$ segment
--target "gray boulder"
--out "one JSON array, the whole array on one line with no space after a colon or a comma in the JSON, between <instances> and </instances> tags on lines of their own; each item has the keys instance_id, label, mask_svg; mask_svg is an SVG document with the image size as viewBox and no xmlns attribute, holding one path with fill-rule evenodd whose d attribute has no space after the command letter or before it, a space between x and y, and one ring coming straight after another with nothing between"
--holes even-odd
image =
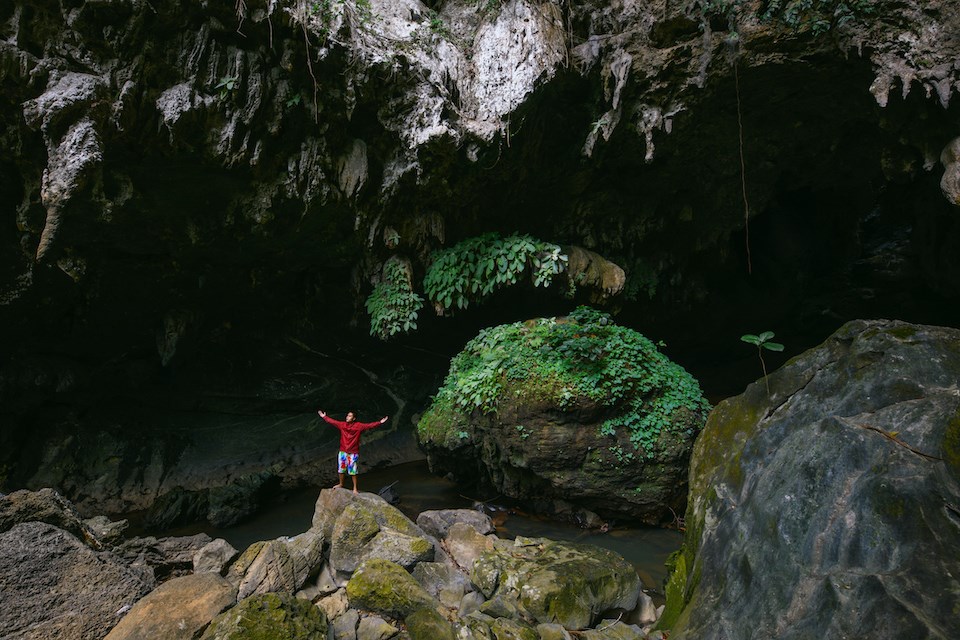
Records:
<instances>
[{"instance_id":1,"label":"gray boulder","mask_svg":"<svg viewBox=\"0 0 960 640\"><path fill-rule=\"evenodd\" d=\"M429 510L418 514L416 524L428 534L443 540L451 526L456 523L461 523L469 525L482 534L495 533L495 528L489 516L482 512L474 509L447 509L443 510Z\"/></svg>"},{"instance_id":2,"label":"gray boulder","mask_svg":"<svg viewBox=\"0 0 960 640\"><path fill-rule=\"evenodd\" d=\"M7 531L17 524L25 522L44 522L70 533L93 548L99 549L104 546L93 528L83 520L73 504L53 489L44 488L37 491L21 490L15 491L0 498L0 532Z\"/></svg>"},{"instance_id":3,"label":"gray boulder","mask_svg":"<svg viewBox=\"0 0 960 640\"><path fill-rule=\"evenodd\" d=\"M357 640L386 640L398 634L399 630L379 616L373 615L361 617L357 630Z\"/></svg>"},{"instance_id":4,"label":"gray boulder","mask_svg":"<svg viewBox=\"0 0 960 640\"><path fill-rule=\"evenodd\" d=\"M136 603L107 636L105 640L139 640L143 638L153 638L165 640L191 640L197 637L217 615L236 604L236 590L227 580L213 573L203 573L171 579Z\"/></svg>"},{"instance_id":5,"label":"gray boulder","mask_svg":"<svg viewBox=\"0 0 960 640\"><path fill-rule=\"evenodd\" d=\"M323 531L325 539L331 539L334 526L341 519L348 505L353 504L364 508L364 512L370 514L380 527L390 528L410 536L426 536L425 532L411 521L400 511L375 494L362 492L355 494L345 489L335 488L321 490L315 507L312 528Z\"/></svg>"},{"instance_id":6,"label":"gray boulder","mask_svg":"<svg viewBox=\"0 0 960 640\"><path fill-rule=\"evenodd\" d=\"M539 636L535 628L521 621L505 617L494 618L490 625L490 628L496 640L540 640Z\"/></svg>"},{"instance_id":7,"label":"gray boulder","mask_svg":"<svg viewBox=\"0 0 960 640\"><path fill-rule=\"evenodd\" d=\"M357 629L359 621L359 613L354 609L347 609L332 621L333 640L357 640Z\"/></svg>"},{"instance_id":8,"label":"gray boulder","mask_svg":"<svg viewBox=\"0 0 960 640\"><path fill-rule=\"evenodd\" d=\"M431 595L439 599L444 606L453 609L458 608L466 591L470 588L469 581L463 572L447 563L421 562L413 568L412 575L425 589Z\"/></svg>"},{"instance_id":9,"label":"gray boulder","mask_svg":"<svg viewBox=\"0 0 960 640\"><path fill-rule=\"evenodd\" d=\"M318 571L322 562L323 536L317 532L312 530L293 538L282 538L270 541L256 543L248 548L231 567L229 574L230 579L238 585L238 598L243 599L255 594L274 592L296 592Z\"/></svg>"},{"instance_id":10,"label":"gray boulder","mask_svg":"<svg viewBox=\"0 0 960 640\"><path fill-rule=\"evenodd\" d=\"M596 629L589 629L582 632L581 637L585 640L645 640L645 635L639 626L625 624L624 622L617 620L604 620L597 624Z\"/></svg>"},{"instance_id":11,"label":"gray boulder","mask_svg":"<svg viewBox=\"0 0 960 640\"><path fill-rule=\"evenodd\" d=\"M960 330L885 321L850 321L821 345L797 357L769 376L770 394L761 380L716 407L696 445L690 471L691 495L683 553L679 554L667 590L668 606L657 626L672 630L671 640L713 640L742 637L773 637L783 640L850 637L881 639L960 637L960 454L958 391L960 384Z\"/></svg>"},{"instance_id":12,"label":"gray boulder","mask_svg":"<svg viewBox=\"0 0 960 640\"><path fill-rule=\"evenodd\" d=\"M571 634L561 625L554 623L542 623L535 626L541 640L572 640Z\"/></svg>"},{"instance_id":13,"label":"gray boulder","mask_svg":"<svg viewBox=\"0 0 960 640\"><path fill-rule=\"evenodd\" d=\"M458 636L467 640L495 640L491 625L495 619L476 611L462 617L458 622L457 627Z\"/></svg>"},{"instance_id":14,"label":"gray boulder","mask_svg":"<svg viewBox=\"0 0 960 640\"><path fill-rule=\"evenodd\" d=\"M611 551L593 546L555 542L550 540L517 538L513 545L495 544L493 550L483 554L474 564L471 576L474 583L489 599L504 591L519 590L519 605L538 623L557 623L574 630L589 627L602 612L612 609L631 609L635 607L640 589L640 581L633 567L619 555Z\"/></svg>"},{"instance_id":15,"label":"gray boulder","mask_svg":"<svg viewBox=\"0 0 960 640\"><path fill-rule=\"evenodd\" d=\"M152 580L127 566L111 553L93 551L71 534L52 525L40 522L19 523L0 535L0 620L0 628L5 637L21 640L48 640L52 638L68 638L72 640L101 640L119 620L120 616L153 588Z\"/></svg>"},{"instance_id":16,"label":"gray boulder","mask_svg":"<svg viewBox=\"0 0 960 640\"><path fill-rule=\"evenodd\" d=\"M191 536L182 536L158 538L152 537L139 537L128 540L116 547L115 552L133 567L152 573L158 581L174 576L185 575L193 570L195 555L213 541L209 535L201 533Z\"/></svg>"},{"instance_id":17,"label":"gray boulder","mask_svg":"<svg viewBox=\"0 0 960 640\"><path fill-rule=\"evenodd\" d=\"M345 587L333 593L319 599L315 604L325 612L328 620L334 620L343 614L349 608L349 604Z\"/></svg>"},{"instance_id":18,"label":"gray boulder","mask_svg":"<svg viewBox=\"0 0 960 640\"><path fill-rule=\"evenodd\" d=\"M129 527L129 521L125 519L117 521L113 521L102 515L98 515L83 521L96 538L102 544L112 546L121 544L124 540L124 533Z\"/></svg>"},{"instance_id":19,"label":"gray boulder","mask_svg":"<svg viewBox=\"0 0 960 640\"><path fill-rule=\"evenodd\" d=\"M195 553L192 560L193 564L193 569L195 573L213 572L218 574L222 573L226 566L238 555L238 551L224 539L218 538L208 543Z\"/></svg>"},{"instance_id":20,"label":"gray boulder","mask_svg":"<svg viewBox=\"0 0 960 640\"><path fill-rule=\"evenodd\" d=\"M480 533L477 529L470 525L462 523L455 523L450 527L445 540L446 548L451 557L460 568L466 571L470 571L475 561L484 553L493 548L493 539Z\"/></svg>"}]
</instances>

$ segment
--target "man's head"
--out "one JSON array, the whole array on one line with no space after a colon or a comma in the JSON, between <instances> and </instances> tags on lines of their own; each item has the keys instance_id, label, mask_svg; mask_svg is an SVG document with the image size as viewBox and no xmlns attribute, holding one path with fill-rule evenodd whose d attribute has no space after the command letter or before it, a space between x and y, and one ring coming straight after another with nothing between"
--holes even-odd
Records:
<instances>
[{"instance_id":1,"label":"man's head","mask_svg":"<svg viewBox=\"0 0 960 640\"><path fill-rule=\"evenodd\" d=\"M351 411L347 413L345 418L345 422L351 422L355 421L355 417L354 412Z\"/></svg>"}]
</instances>

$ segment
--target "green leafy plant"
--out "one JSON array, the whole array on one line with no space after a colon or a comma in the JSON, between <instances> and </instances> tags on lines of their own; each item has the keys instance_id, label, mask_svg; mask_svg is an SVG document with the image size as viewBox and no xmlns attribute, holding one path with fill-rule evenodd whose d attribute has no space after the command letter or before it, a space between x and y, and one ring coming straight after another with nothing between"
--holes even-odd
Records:
<instances>
[{"instance_id":1,"label":"green leafy plant","mask_svg":"<svg viewBox=\"0 0 960 640\"><path fill-rule=\"evenodd\" d=\"M219 90L219 99L222 101L235 90L238 85L239 77L235 75L233 76L222 76L216 86L215 84L215 89Z\"/></svg>"},{"instance_id":2,"label":"green leafy plant","mask_svg":"<svg viewBox=\"0 0 960 640\"><path fill-rule=\"evenodd\" d=\"M525 235L513 235L503 238L494 232L465 240L450 248L435 254L423 282L425 292L439 313L443 314L456 309L466 309L471 302L480 303L496 290L518 283L522 276L529 275L534 285L538 287L548 287L553 281L554 277L566 269L567 257L558 245L540 241Z\"/></svg>"},{"instance_id":3,"label":"green leafy plant","mask_svg":"<svg viewBox=\"0 0 960 640\"><path fill-rule=\"evenodd\" d=\"M452 424L460 424L471 412L495 413L502 402L546 401L566 410L574 410L583 402L604 406L611 417L601 424L597 436L605 439L625 433L634 451L612 450L616 460L624 465L639 457L653 458L664 432L688 438L701 428L710 408L695 378L660 352L653 342L633 330L615 324L609 315L581 306L565 318L550 318L483 329L453 360L443 385L417 427L423 439L449 440ZM527 431L520 425L513 425L518 432ZM621 447L615 441L610 447Z\"/></svg>"},{"instance_id":4,"label":"green leafy plant","mask_svg":"<svg viewBox=\"0 0 960 640\"><path fill-rule=\"evenodd\" d=\"M756 346L758 350L758 354L761 364L768 397L770 393L770 390L767 376L767 372L763 358L763 353L764 349L776 352L781 352L785 349L783 344L769 341L775 336L774 332L766 331L758 335L748 334L741 336L742 341Z\"/></svg>"},{"instance_id":5,"label":"green leafy plant","mask_svg":"<svg viewBox=\"0 0 960 640\"><path fill-rule=\"evenodd\" d=\"M401 332L408 332L417 328L418 315L424 300L412 290L407 270L399 260L391 259L384 266L383 280L377 285L364 304L371 319L370 334L386 339Z\"/></svg>"},{"instance_id":6,"label":"green leafy plant","mask_svg":"<svg viewBox=\"0 0 960 640\"><path fill-rule=\"evenodd\" d=\"M450 36L449 28L437 12L432 9L429 13L429 21L428 23L430 32L448 40Z\"/></svg>"},{"instance_id":7,"label":"green leafy plant","mask_svg":"<svg viewBox=\"0 0 960 640\"><path fill-rule=\"evenodd\" d=\"M301 104L302 98L301 93L295 93L290 97L285 100L285 107L290 108Z\"/></svg>"}]
</instances>

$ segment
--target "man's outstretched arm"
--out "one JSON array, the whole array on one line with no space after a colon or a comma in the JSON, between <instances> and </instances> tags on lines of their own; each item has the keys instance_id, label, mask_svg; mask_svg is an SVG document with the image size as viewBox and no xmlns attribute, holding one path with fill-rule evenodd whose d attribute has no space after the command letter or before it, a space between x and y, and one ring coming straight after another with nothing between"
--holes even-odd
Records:
<instances>
[{"instance_id":1,"label":"man's outstretched arm","mask_svg":"<svg viewBox=\"0 0 960 640\"><path fill-rule=\"evenodd\" d=\"M318 410L317 412L320 417L329 424L333 426L338 428L342 428L347 423L340 421L338 421L330 417L322 410Z\"/></svg>"},{"instance_id":2,"label":"man's outstretched arm","mask_svg":"<svg viewBox=\"0 0 960 640\"><path fill-rule=\"evenodd\" d=\"M370 423L356 423L360 430L365 430L375 428L380 426L386 422L390 418L387 416L385 416L378 421Z\"/></svg>"}]
</instances>

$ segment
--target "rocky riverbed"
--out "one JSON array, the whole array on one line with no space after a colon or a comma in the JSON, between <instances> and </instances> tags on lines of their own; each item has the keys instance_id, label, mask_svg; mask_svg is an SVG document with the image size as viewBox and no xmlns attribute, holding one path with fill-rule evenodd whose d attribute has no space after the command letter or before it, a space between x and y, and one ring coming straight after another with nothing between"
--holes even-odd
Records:
<instances>
[{"instance_id":1,"label":"rocky riverbed","mask_svg":"<svg viewBox=\"0 0 960 640\"><path fill-rule=\"evenodd\" d=\"M392 638L570 638L571 631L592 638L641 638L658 614L632 566L616 553L595 547L535 538L499 539L487 515L468 509L424 512L413 522L377 495L330 488L320 492L311 528L299 535L254 543L241 553L223 540L201 535L184 538L119 538L116 522L80 519L72 505L53 491L19 492L0 498L0 548L3 559L0 598L5 604L0 621L12 637L25 639L228 638L274 637L312 639L377 640Z\"/></svg>"}]
</instances>

